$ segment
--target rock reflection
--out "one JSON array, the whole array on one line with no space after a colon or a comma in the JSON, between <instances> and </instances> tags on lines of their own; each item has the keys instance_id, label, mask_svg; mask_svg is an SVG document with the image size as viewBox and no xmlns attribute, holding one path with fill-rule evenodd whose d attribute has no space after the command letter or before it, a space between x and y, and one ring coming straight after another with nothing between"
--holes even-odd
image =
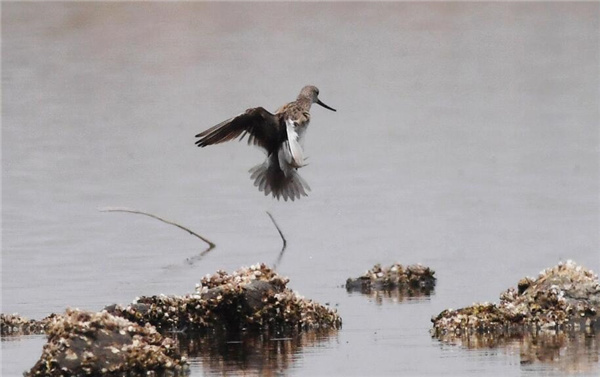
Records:
<instances>
[{"instance_id":1,"label":"rock reflection","mask_svg":"<svg viewBox=\"0 0 600 377\"><path fill-rule=\"evenodd\" d=\"M548 332L513 334L482 334L460 335L448 334L438 337L441 342L461 346L471 350L478 349L494 349L501 348L507 353L520 355L520 363L523 368L539 365L551 365L554 369L566 374L579 373L589 373L597 370L600 356L600 333L592 328L585 331L559 332Z\"/></svg>"},{"instance_id":2,"label":"rock reflection","mask_svg":"<svg viewBox=\"0 0 600 377\"><path fill-rule=\"evenodd\" d=\"M293 366L299 356L306 348L323 347L337 336L337 330L331 329L321 329L312 331L281 335L277 334L247 333L229 334L217 332L188 334L184 333L176 334L181 353L187 357L191 364L200 363L206 374L212 374L227 375L237 373L266 376L280 375Z\"/></svg>"},{"instance_id":3,"label":"rock reflection","mask_svg":"<svg viewBox=\"0 0 600 377\"><path fill-rule=\"evenodd\" d=\"M434 288L421 288L417 289L411 288L399 288L401 287L393 288L378 289L370 288L356 288L346 287L348 293L359 293L366 296L373 300L376 304L380 305L385 302L396 303L401 303L405 301L416 300L414 301L429 300L430 295L434 294Z\"/></svg>"}]
</instances>

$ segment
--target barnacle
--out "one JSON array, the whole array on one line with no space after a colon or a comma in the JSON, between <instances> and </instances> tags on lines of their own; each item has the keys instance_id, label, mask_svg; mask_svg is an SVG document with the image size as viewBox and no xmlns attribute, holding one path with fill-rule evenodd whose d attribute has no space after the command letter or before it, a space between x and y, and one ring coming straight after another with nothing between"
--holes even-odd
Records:
<instances>
[{"instance_id":1,"label":"barnacle","mask_svg":"<svg viewBox=\"0 0 600 377\"><path fill-rule=\"evenodd\" d=\"M406 297L411 297L428 296L433 292L436 282L435 271L425 266L419 264L407 266L406 267L398 263L394 263L389 267L385 268L378 264L357 278L348 278L345 285L348 292L358 291L364 294L373 296L377 302L381 301L381 296L386 296L398 301L402 301Z\"/></svg>"},{"instance_id":2,"label":"barnacle","mask_svg":"<svg viewBox=\"0 0 600 377\"><path fill-rule=\"evenodd\" d=\"M433 335L440 337L448 334L522 332L528 330L564 330L582 327L582 319L584 319L583 327L590 327L598 320L597 313L600 308L600 288L597 275L571 261L543 270L536 279L524 278L519 281L517 289L511 287L501 294L499 304L479 304L456 310L445 310L431 320L434 324Z\"/></svg>"},{"instance_id":3,"label":"barnacle","mask_svg":"<svg viewBox=\"0 0 600 377\"><path fill-rule=\"evenodd\" d=\"M64 315L56 316L48 325L48 343L44 346L41 357L35 365L26 375L30 376L99 375L113 374L146 375L146 371L162 371L169 370L175 375L186 373L186 362L172 345L174 340L159 335L153 327L141 326L121 317L114 316L106 312L95 313L82 311L75 309L68 309Z\"/></svg>"}]
</instances>

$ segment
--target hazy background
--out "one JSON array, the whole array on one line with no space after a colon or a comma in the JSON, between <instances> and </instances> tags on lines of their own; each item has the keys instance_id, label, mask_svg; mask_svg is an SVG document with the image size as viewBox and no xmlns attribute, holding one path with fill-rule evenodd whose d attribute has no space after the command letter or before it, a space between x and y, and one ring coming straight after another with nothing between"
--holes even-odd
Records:
<instances>
[{"instance_id":1,"label":"hazy background","mask_svg":"<svg viewBox=\"0 0 600 377\"><path fill-rule=\"evenodd\" d=\"M274 263L282 244L265 211L272 211L289 242L278 271L291 279L290 286L308 298L338 306L345 328L316 348L304 347L282 371L293 374L447 374L466 375L565 374L559 367L519 365L519 351L472 351L442 345L429 337L430 317L449 307L457 308L479 301L497 301L499 293L523 278L568 258L596 271L600 270L599 67L600 3L99 3L2 3L2 312L41 318L70 306L94 311L115 302L124 304L141 295L189 293L203 275L259 262ZM273 110L294 99L306 83L320 87L320 98L339 112L314 107L306 144L309 165L299 171L313 189L308 197L292 203L266 198L253 187L247 170L264 159L263 153L240 142L199 149L194 144L194 134L250 107L261 106ZM433 297L378 306L368 297L347 294L341 284L376 264L397 262L405 264L420 262L435 269L439 280ZM4 375L15 375L34 365L45 339L34 337L2 343ZM153 213L189 227L215 242L218 247L199 260L204 244L179 229L139 215L97 212L104 206L124 206ZM598 355L573 362L576 372L598 374ZM202 358L194 364L193 375L216 373Z\"/></svg>"}]
</instances>

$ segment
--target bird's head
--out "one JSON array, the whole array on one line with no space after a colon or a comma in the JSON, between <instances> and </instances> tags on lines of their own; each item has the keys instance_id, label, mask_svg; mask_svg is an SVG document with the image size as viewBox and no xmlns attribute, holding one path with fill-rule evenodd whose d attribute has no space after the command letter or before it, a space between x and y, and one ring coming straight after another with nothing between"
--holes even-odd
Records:
<instances>
[{"instance_id":1,"label":"bird's head","mask_svg":"<svg viewBox=\"0 0 600 377\"><path fill-rule=\"evenodd\" d=\"M318 96L319 94L319 89L315 86L309 85L302 88L302 89L298 97L298 99L309 99L312 103L316 103L323 107L332 111L336 111L335 109L328 106L319 100Z\"/></svg>"}]
</instances>

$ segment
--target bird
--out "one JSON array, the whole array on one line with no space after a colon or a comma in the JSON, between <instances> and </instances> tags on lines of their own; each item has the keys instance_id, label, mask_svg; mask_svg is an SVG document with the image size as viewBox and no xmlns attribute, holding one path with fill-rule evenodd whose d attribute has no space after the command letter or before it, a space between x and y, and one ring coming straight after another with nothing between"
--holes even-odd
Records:
<instances>
[{"instance_id":1,"label":"bird","mask_svg":"<svg viewBox=\"0 0 600 377\"><path fill-rule=\"evenodd\" d=\"M250 178L254 180L254 185L267 197L270 193L275 198L293 201L307 195L310 188L306 181L296 171L306 165L303 148L304 137L311 118L309 111L313 102L333 112L337 110L318 100L319 89L311 84L302 88L296 100L283 105L273 114L262 107L250 108L238 115L228 119L204 131L197 134L195 144L199 147L204 147L229 141L237 138L241 141L247 136L248 145L255 145L261 148L266 152L267 156L264 162L255 166L249 170Z\"/></svg>"}]
</instances>

